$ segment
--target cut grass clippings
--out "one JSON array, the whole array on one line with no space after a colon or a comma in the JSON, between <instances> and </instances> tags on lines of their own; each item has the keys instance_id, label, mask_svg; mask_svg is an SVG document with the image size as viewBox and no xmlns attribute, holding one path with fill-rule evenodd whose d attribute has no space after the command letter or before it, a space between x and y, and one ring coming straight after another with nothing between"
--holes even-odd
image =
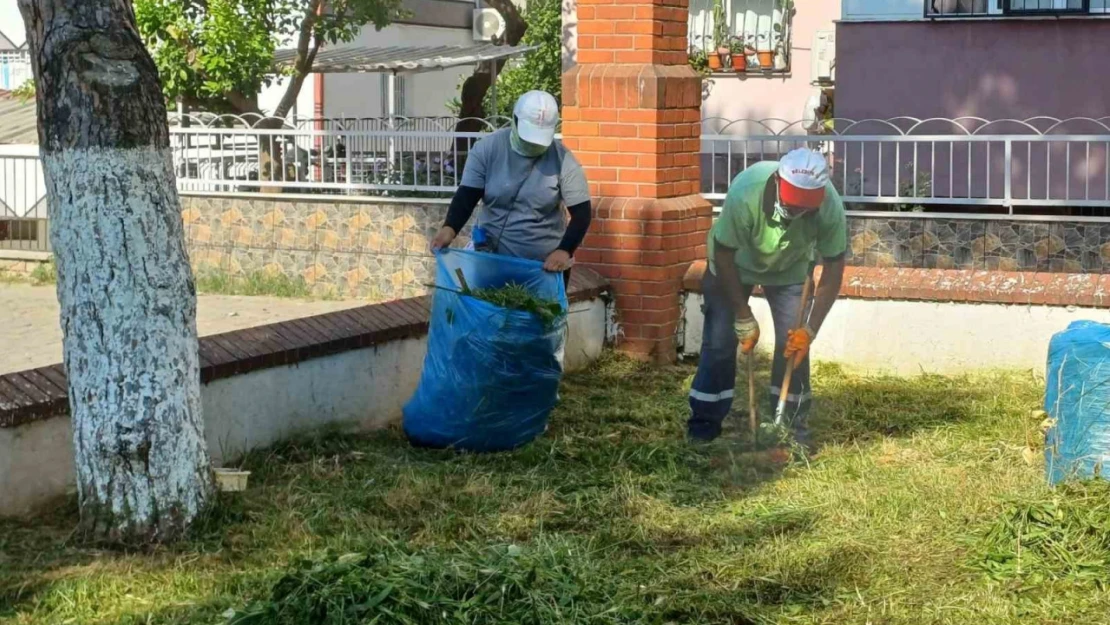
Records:
<instances>
[{"instance_id":1,"label":"cut grass clippings","mask_svg":"<svg viewBox=\"0 0 1110 625\"><path fill-rule=\"evenodd\" d=\"M560 303L542 298L534 294L525 286L511 282L498 288L489 288L470 290L464 290L463 294L488 302L501 308L534 314L547 329L553 327L566 313Z\"/></svg>"},{"instance_id":2,"label":"cut grass clippings","mask_svg":"<svg viewBox=\"0 0 1110 625\"><path fill-rule=\"evenodd\" d=\"M1043 386L1027 374L905 378L860 377L826 365L815 370L817 455L807 463L771 467L750 450L744 417L731 419L722 441L692 446L683 440L688 366L657 369L608 356L589 371L568 377L549 432L536 443L512 453L481 455L413 449L397 431L300 439L248 457L252 490L225 498L190 542L146 554L111 553L69 542L76 515L72 507L26 523L0 522L0 622L13 625L70 623L247 624L666 624L948 624L1103 623L1110 619L1106 541L1107 493L1096 485L1049 491L1040 464L1030 464L1026 442Z\"/></svg>"}]
</instances>

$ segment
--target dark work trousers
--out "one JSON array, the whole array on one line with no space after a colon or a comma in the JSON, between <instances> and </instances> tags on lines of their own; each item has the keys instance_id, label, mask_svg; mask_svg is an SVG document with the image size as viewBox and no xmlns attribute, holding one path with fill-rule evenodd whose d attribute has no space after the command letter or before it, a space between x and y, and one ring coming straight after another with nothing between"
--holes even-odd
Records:
<instances>
[{"instance_id":1,"label":"dark work trousers","mask_svg":"<svg viewBox=\"0 0 1110 625\"><path fill-rule=\"evenodd\" d=\"M730 413L735 393L738 352L738 341L734 329L735 315L732 305L718 279L707 269L702 283L704 324L700 358L689 398L691 410L688 431L691 438L710 441L720 435L723 420ZM802 296L803 284L784 286L764 286L763 291L770 307L773 321L775 345L771 381L766 400L768 418L774 414L786 368L783 352L787 341L787 333L797 323L797 312ZM808 443L807 423L811 405L810 365L808 355L794 371L786 406L786 417L799 443ZM752 287L745 286L746 295L750 296ZM764 338L767 329L761 328Z\"/></svg>"}]
</instances>

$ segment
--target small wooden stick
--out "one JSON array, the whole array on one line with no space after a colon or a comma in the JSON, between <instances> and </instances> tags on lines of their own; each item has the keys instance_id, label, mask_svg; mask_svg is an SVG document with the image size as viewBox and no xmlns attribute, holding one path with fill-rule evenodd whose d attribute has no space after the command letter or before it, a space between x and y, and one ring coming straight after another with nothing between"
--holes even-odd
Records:
<instances>
[{"instance_id":1,"label":"small wooden stick","mask_svg":"<svg viewBox=\"0 0 1110 625\"><path fill-rule=\"evenodd\" d=\"M456 275L459 281L462 288L463 293L469 293L470 289L466 280L463 273L462 268L456 268Z\"/></svg>"},{"instance_id":2,"label":"small wooden stick","mask_svg":"<svg viewBox=\"0 0 1110 625\"><path fill-rule=\"evenodd\" d=\"M755 388L754 363L754 353L750 352L747 356L748 384L749 410L749 425L753 436L757 434L758 428L758 421L757 404Z\"/></svg>"}]
</instances>

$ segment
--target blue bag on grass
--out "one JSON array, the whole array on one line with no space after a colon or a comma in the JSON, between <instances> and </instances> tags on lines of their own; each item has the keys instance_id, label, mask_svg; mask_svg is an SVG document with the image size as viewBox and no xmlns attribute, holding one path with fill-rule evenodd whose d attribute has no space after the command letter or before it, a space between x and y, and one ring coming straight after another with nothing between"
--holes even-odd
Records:
<instances>
[{"instance_id":1,"label":"blue bag on grass","mask_svg":"<svg viewBox=\"0 0 1110 625\"><path fill-rule=\"evenodd\" d=\"M1087 321L1077 321L1051 339L1047 365L1045 411L1055 422L1046 436L1046 470L1049 482L1054 485L1066 480L1097 477L1110 478L1110 325Z\"/></svg>"},{"instance_id":2,"label":"blue bag on grass","mask_svg":"<svg viewBox=\"0 0 1110 625\"><path fill-rule=\"evenodd\" d=\"M413 397L403 408L403 430L416 445L484 452L509 450L530 442L544 432L549 415L555 404L563 369L555 356L564 338L565 316L548 327L533 313L506 309L460 293L464 289L456 274L460 268L469 289L498 288L512 282L525 287L540 298L559 302L564 312L569 308L562 275L544 271L540 262L486 253L451 249L437 254L436 283L428 335L428 348L420 383Z\"/></svg>"}]
</instances>

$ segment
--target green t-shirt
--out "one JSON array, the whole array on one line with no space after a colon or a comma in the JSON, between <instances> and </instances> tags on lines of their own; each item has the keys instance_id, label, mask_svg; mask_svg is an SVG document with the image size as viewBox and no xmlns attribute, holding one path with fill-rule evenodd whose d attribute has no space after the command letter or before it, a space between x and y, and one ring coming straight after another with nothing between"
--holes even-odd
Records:
<instances>
[{"instance_id":1,"label":"green t-shirt","mask_svg":"<svg viewBox=\"0 0 1110 625\"><path fill-rule=\"evenodd\" d=\"M818 254L823 258L836 258L847 250L845 210L842 199L831 183L827 185L824 202L817 212L782 223L764 212L764 191L770 178L778 170L779 162L763 161L747 168L735 178L728 190L721 213L709 233L708 247L709 267L715 276L714 247L716 240L725 246L736 249L735 260L742 282L747 285L783 286L804 283L809 268Z\"/></svg>"}]
</instances>

